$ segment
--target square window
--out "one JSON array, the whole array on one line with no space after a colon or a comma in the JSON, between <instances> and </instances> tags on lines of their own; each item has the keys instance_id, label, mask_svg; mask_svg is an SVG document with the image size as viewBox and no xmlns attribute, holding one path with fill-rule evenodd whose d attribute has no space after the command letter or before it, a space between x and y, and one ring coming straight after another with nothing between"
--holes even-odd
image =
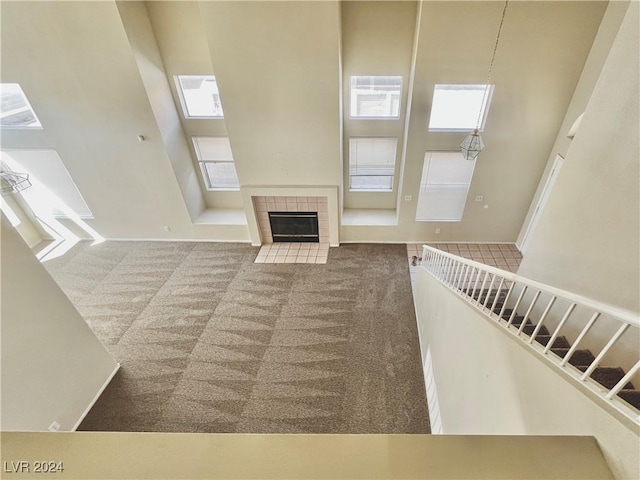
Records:
<instances>
[{"instance_id":1,"label":"square window","mask_svg":"<svg viewBox=\"0 0 640 480\"><path fill-rule=\"evenodd\" d=\"M206 181L208 190L239 190L239 184L234 163L232 162L200 162L201 168Z\"/></svg>"},{"instance_id":2,"label":"square window","mask_svg":"<svg viewBox=\"0 0 640 480\"><path fill-rule=\"evenodd\" d=\"M397 138L373 137L350 137L349 164L349 187L351 191L392 191L394 180Z\"/></svg>"},{"instance_id":3,"label":"square window","mask_svg":"<svg viewBox=\"0 0 640 480\"><path fill-rule=\"evenodd\" d=\"M399 118L400 102L400 98L402 86L402 76L351 76L350 103L350 116L353 118Z\"/></svg>"},{"instance_id":4,"label":"square window","mask_svg":"<svg viewBox=\"0 0 640 480\"><path fill-rule=\"evenodd\" d=\"M437 84L435 86L429 124L429 131L473 131L478 125L478 121L480 117L479 130L483 131L488 110L488 106L492 96L494 85L471 85Z\"/></svg>"},{"instance_id":5,"label":"square window","mask_svg":"<svg viewBox=\"0 0 640 480\"><path fill-rule=\"evenodd\" d=\"M176 77L176 82L180 96L184 113L186 118L223 118L223 112L218 88L215 76L211 75L182 75Z\"/></svg>"},{"instance_id":6,"label":"square window","mask_svg":"<svg viewBox=\"0 0 640 480\"><path fill-rule=\"evenodd\" d=\"M19 84L11 83L2 83L0 86L0 127L5 128L34 128L41 129L42 126L25 95Z\"/></svg>"},{"instance_id":7,"label":"square window","mask_svg":"<svg viewBox=\"0 0 640 480\"><path fill-rule=\"evenodd\" d=\"M206 185L207 190L239 190L239 183L228 137L192 137L196 154Z\"/></svg>"}]
</instances>

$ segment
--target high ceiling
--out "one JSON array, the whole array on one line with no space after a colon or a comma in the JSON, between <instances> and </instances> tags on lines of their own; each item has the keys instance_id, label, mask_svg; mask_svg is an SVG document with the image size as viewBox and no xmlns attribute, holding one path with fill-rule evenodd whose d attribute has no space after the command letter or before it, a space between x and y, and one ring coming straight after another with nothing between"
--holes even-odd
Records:
<instances>
[{"instance_id":1,"label":"high ceiling","mask_svg":"<svg viewBox=\"0 0 640 480\"><path fill-rule=\"evenodd\" d=\"M95 216L90 224L107 238L207 238L219 240L251 240L251 189L266 188L285 196L289 188L332 188L337 194L334 228L340 228L340 239L389 241L428 240L439 227L445 240L514 241L519 232L566 113L608 2L577 1L561 2L518 1L509 3L491 80L495 90L483 136L487 147L478 161L462 222L435 224L414 221L425 150L456 150L464 134L426 131L435 83L484 83L504 3L491 1L323 2L106 2L2 2L2 81L20 83L43 124L43 131L2 131L3 149L56 149ZM393 193L354 193L345 188L349 136L391 136L399 138ZM399 120L353 120L345 108L349 75L402 75L403 87ZM190 137L196 135L229 135L241 187L239 192L206 192L196 163ZM172 77L179 74L216 74L225 114L224 120L185 120L182 113ZM340 214L361 209L381 209L394 214L394 226L340 225ZM219 223L204 225L196 220L208 209L239 209L246 213L250 226ZM472 202L476 194L485 197L482 203Z\"/></svg>"}]
</instances>

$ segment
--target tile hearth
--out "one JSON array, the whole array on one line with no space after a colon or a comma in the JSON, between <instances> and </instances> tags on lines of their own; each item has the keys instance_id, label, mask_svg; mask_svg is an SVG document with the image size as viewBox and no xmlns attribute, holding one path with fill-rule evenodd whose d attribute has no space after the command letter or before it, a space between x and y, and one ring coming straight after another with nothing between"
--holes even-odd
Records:
<instances>
[{"instance_id":1,"label":"tile hearth","mask_svg":"<svg viewBox=\"0 0 640 480\"><path fill-rule=\"evenodd\" d=\"M278 242L280 243L266 244L261 247L255 260L255 263L275 263L279 264L283 263L314 264L326 264L329 252L329 245L325 243L294 243Z\"/></svg>"}]
</instances>

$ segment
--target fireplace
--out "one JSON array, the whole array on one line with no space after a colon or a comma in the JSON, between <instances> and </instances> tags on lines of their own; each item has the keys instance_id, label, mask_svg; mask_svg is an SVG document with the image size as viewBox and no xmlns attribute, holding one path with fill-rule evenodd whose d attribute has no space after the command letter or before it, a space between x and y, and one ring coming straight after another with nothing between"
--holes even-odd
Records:
<instances>
[{"instance_id":1,"label":"fireplace","mask_svg":"<svg viewBox=\"0 0 640 480\"><path fill-rule=\"evenodd\" d=\"M258 226L262 245L271 244L275 242L287 243L308 242L312 247L314 243L325 244L330 244L328 200L327 196L305 196L301 197L291 196L252 196ZM270 213L280 215L277 219L278 223L292 221L281 215L314 215L316 219L305 217L297 219L309 223L306 227L311 233L296 231L296 228L287 227L285 231L272 232L272 222L270 218ZM317 239L310 237L296 237L290 240L284 240L285 237L274 237L273 233L287 236L305 234L317 236Z\"/></svg>"},{"instance_id":2,"label":"fireplace","mask_svg":"<svg viewBox=\"0 0 640 480\"><path fill-rule=\"evenodd\" d=\"M318 212L304 212L270 211L268 213L273 242L311 242L318 243L319 239L318 216Z\"/></svg>"}]
</instances>

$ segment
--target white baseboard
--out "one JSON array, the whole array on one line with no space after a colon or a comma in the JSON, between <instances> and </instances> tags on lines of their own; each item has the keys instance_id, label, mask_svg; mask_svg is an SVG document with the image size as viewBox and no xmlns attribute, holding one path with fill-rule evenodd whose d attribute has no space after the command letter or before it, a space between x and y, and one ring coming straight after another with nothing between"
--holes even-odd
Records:
<instances>
[{"instance_id":1,"label":"white baseboard","mask_svg":"<svg viewBox=\"0 0 640 480\"><path fill-rule=\"evenodd\" d=\"M339 244L397 244L416 243L420 243L420 242L416 242L394 241L364 240L349 240L345 241L341 240Z\"/></svg>"},{"instance_id":2,"label":"white baseboard","mask_svg":"<svg viewBox=\"0 0 640 480\"><path fill-rule=\"evenodd\" d=\"M246 239L238 240L227 240L205 239L190 239L174 238L170 239L164 238L105 238L106 241L133 242L179 242L202 243L234 243L251 244L251 241Z\"/></svg>"},{"instance_id":3,"label":"white baseboard","mask_svg":"<svg viewBox=\"0 0 640 480\"><path fill-rule=\"evenodd\" d=\"M88 406L87 407L79 419L73 427L71 431L76 431L93 406L104 391L120 368L121 364L117 363L116 366L104 383Z\"/></svg>"},{"instance_id":4,"label":"white baseboard","mask_svg":"<svg viewBox=\"0 0 640 480\"><path fill-rule=\"evenodd\" d=\"M494 241L483 242L471 241L454 241L436 240L438 241L430 240L407 240L397 241L395 240L391 241L351 240L345 241L340 241L341 244L352 244L356 243L371 244L475 244L479 245L490 244L498 244L511 245L515 244L514 242Z\"/></svg>"}]
</instances>

